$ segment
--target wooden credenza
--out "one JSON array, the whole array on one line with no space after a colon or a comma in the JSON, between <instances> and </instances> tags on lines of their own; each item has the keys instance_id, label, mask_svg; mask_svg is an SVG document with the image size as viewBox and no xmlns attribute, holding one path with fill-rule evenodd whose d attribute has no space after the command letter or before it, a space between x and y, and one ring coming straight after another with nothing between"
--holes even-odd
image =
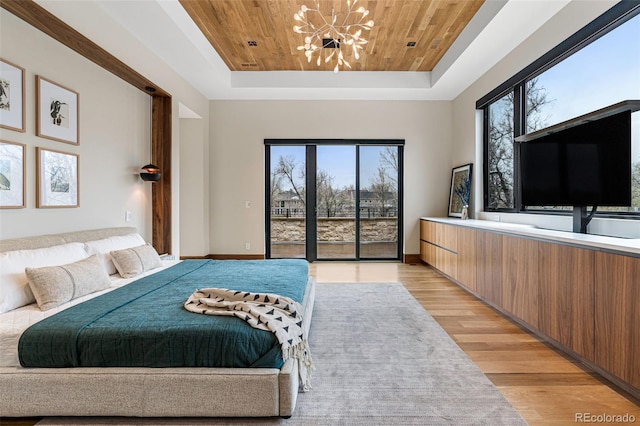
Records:
<instances>
[{"instance_id":1,"label":"wooden credenza","mask_svg":"<svg viewBox=\"0 0 640 426\"><path fill-rule=\"evenodd\" d=\"M640 398L640 255L615 251L554 241L533 235L524 236L495 229L452 224L425 219L420 220L420 256L422 261L432 266L477 296L564 351L586 363L636 396Z\"/></svg>"}]
</instances>

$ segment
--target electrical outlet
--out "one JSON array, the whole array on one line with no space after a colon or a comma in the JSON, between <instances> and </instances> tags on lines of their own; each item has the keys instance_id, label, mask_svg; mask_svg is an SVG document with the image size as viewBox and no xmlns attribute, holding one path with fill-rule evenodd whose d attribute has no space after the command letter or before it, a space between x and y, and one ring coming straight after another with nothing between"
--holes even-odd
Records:
<instances>
[{"instance_id":1,"label":"electrical outlet","mask_svg":"<svg viewBox=\"0 0 640 426\"><path fill-rule=\"evenodd\" d=\"M246 200L245 203L245 208L250 208L251 206L251 202L248 200Z\"/></svg>"},{"instance_id":2,"label":"electrical outlet","mask_svg":"<svg viewBox=\"0 0 640 426\"><path fill-rule=\"evenodd\" d=\"M250 250L250 244L249 242L245 242L245 250Z\"/></svg>"}]
</instances>

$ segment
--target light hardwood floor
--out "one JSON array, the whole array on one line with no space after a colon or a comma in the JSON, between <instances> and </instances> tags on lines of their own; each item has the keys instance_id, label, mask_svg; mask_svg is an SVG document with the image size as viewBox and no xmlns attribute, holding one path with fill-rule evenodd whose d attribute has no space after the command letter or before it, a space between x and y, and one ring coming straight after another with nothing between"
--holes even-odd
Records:
<instances>
[{"instance_id":1,"label":"light hardwood floor","mask_svg":"<svg viewBox=\"0 0 640 426\"><path fill-rule=\"evenodd\" d=\"M597 374L543 342L539 338L520 327L426 265L420 264L413 265L396 263L350 263L314 262L309 269L318 282L401 282L495 385L530 425L567 425L576 423L576 416L619 415L629 414L635 417L635 422L640 423L640 401L633 399Z\"/></svg>"},{"instance_id":2,"label":"light hardwood floor","mask_svg":"<svg viewBox=\"0 0 640 426\"><path fill-rule=\"evenodd\" d=\"M593 416L602 415L635 415L635 422L640 424L640 401L633 400L595 373L554 349L500 314L427 266L420 264L413 265L389 262L315 262L310 265L310 273L320 285L324 282L401 282L437 321L496 386L530 425L567 425L576 423L576 415L587 413ZM0 424L25 426L35 424L37 419L5 419L0 419Z\"/></svg>"}]
</instances>

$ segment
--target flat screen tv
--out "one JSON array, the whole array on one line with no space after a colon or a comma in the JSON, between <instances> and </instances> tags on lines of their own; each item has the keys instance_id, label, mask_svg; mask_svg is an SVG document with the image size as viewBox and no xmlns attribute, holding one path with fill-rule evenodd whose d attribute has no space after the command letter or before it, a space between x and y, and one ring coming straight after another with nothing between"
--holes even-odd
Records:
<instances>
[{"instance_id":1,"label":"flat screen tv","mask_svg":"<svg viewBox=\"0 0 640 426\"><path fill-rule=\"evenodd\" d=\"M631 206L631 112L626 111L617 114L580 124L519 144L520 152L520 172L522 204L528 206Z\"/></svg>"}]
</instances>

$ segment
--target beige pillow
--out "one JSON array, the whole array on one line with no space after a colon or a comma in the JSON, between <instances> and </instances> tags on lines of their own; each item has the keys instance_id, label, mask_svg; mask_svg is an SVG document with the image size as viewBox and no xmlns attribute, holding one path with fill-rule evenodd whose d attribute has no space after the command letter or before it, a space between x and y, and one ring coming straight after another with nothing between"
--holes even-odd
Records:
<instances>
[{"instance_id":1,"label":"beige pillow","mask_svg":"<svg viewBox=\"0 0 640 426\"><path fill-rule=\"evenodd\" d=\"M0 314L35 302L34 296L28 283L28 279L25 273L25 268L35 268L67 264L87 258L83 243L72 243L37 249L11 251L0 253Z\"/></svg>"},{"instance_id":2,"label":"beige pillow","mask_svg":"<svg viewBox=\"0 0 640 426\"><path fill-rule=\"evenodd\" d=\"M70 301L75 298L110 287L110 279L102 263L95 254L85 259L65 265L36 268L25 268L30 287L41 310L48 310Z\"/></svg>"},{"instance_id":3,"label":"beige pillow","mask_svg":"<svg viewBox=\"0 0 640 426\"><path fill-rule=\"evenodd\" d=\"M88 255L97 254L99 258L103 263L106 270L109 275L116 274L117 271L109 253L112 251L135 247L145 244L145 240L138 234L132 234L128 235L111 237L99 240L90 241L85 243L85 248Z\"/></svg>"},{"instance_id":4,"label":"beige pillow","mask_svg":"<svg viewBox=\"0 0 640 426\"><path fill-rule=\"evenodd\" d=\"M156 268L161 266L161 260L156 250L149 244L139 246L110 252L113 261L119 274L125 278L129 278L134 277L142 273Z\"/></svg>"}]
</instances>

